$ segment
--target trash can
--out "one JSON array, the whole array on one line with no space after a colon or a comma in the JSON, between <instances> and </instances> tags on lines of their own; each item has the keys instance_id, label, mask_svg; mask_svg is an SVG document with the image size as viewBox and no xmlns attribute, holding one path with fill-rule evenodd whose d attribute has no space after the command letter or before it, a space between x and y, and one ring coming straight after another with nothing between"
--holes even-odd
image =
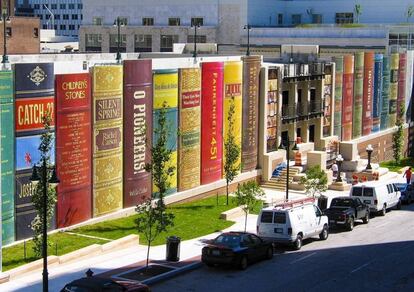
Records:
<instances>
[{"instance_id":1,"label":"trash can","mask_svg":"<svg viewBox=\"0 0 414 292\"><path fill-rule=\"evenodd\" d=\"M180 237L172 236L168 237L167 236L166 249L166 260L169 261L178 262L179 260L180 243L181 241Z\"/></svg>"}]
</instances>

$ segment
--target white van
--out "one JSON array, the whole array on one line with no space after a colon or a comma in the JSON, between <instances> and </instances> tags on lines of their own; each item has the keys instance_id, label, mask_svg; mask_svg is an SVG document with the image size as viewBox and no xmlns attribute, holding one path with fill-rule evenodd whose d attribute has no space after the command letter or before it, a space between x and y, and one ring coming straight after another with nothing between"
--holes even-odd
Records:
<instances>
[{"instance_id":1,"label":"white van","mask_svg":"<svg viewBox=\"0 0 414 292\"><path fill-rule=\"evenodd\" d=\"M361 183L353 186L350 192L350 196L360 198L361 201L369 206L371 212L379 212L380 215L385 216L387 209L395 207L400 210L401 206L401 193L396 186L392 183L387 183L375 181L371 181L369 182Z\"/></svg>"},{"instance_id":2,"label":"white van","mask_svg":"<svg viewBox=\"0 0 414 292\"><path fill-rule=\"evenodd\" d=\"M302 242L304 239L319 235L320 239L324 240L328 238L329 232L328 219L315 204L315 199L305 199L301 200L293 201L262 209L258 217L257 226L257 233L259 236L277 243L293 243L295 249L299 250L302 246Z\"/></svg>"}]
</instances>

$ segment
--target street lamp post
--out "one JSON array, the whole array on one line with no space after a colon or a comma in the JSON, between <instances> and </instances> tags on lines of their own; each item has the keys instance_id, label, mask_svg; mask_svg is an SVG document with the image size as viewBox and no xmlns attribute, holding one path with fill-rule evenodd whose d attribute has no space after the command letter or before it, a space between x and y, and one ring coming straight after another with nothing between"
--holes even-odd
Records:
<instances>
[{"instance_id":1,"label":"street lamp post","mask_svg":"<svg viewBox=\"0 0 414 292\"><path fill-rule=\"evenodd\" d=\"M117 28L117 53L116 57L117 63L120 63L121 61L120 44L121 40L120 39L121 34L120 31L121 26L123 26L123 22L122 24L120 17L117 17L115 21L114 22L114 26L118 27Z\"/></svg>"},{"instance_id":2,"label":"street lamp post","mask_svg":"<svg viewBox=\"0 0 414 292\"><path fill-rule=\"evenodd\" d=\"M289 156L290 147L291 143L294 143L292 150L299 150L297 146L296 141L290 141L288 135L287 138L284 142L282 139L280 146L279 145L279 149L283 149L286 150L286 155L287 169L286 188L286 193L285 200L288 201L289 197Z\"/></svg>"},{"instance_id":3,"label":"street lamp post","mask_svg":"<svg viewBox=\"0 0 414 292\"><path fill-rule=\"evenodd\" d=\"M42 245L43 267L43 292L48 292L48 279L47 256L47 200L48 184L50 184L54 187L60 182L56 174L55 168L53 168L51 177L48 180L48 171L46 161L46 159L43 159L42 168L42 178L39 176L36 165L34 165L32 175L30 179L33 184L36 185L42 180L43 186L42 185L43 193L43 215L42 213L43 219L43 240Z\"/></svg>"},{"instance_id":4,"label":"street lamp post","mask_svg":"<svg viewBox=\"0 0 414 292\"><path fill-rule=\"evenodd\" d=\"M193 23L195 24L191 24L191 28L194 28L194 46L193 57L196 58L197 56L197 31L200 27L200 24L198 23Z\"/></svg>"},{"instance_id":5,"label":"street lamp post","mask_svg":"<svg viewBox=\"0 0 414 292\"><path fill-rule=\"evenodd\" d=\"M251 25L248 24L244 26L244 29L247 30L247 47L246 56L250 56L250 30L252 29Z\"/></svg>"},{"instance_id":6,"label":"street lamp post","mask_svg":"<svg viewBox=\"0 0 414 292\"><path fill-rule=\"evenodd\" d=\"M5 7L2 11L2 16L1 14L0 22L3 22L3 50L2 63L4 64L9 63L7 53L7 41L6 28L6 24L11 22L6 8Z\"/></svg>"},{"instance_id":7,"label":"street lamp post","mask_svg":"<svg viewBox=\"0 0 414 292\"><path fill-rule=\"evenodd\" d=\"M374 149L373 148L371 144L370 144L366 147L366 151L368 155L368 163L366 169L367 170L372 170L371 161L371 156Z\"/></svg>"},{"instance_id":8,"label":"street lamp post","mask_svg":"<svg viewBox=\"0 0 414 292\"><path fill-rule=\"evenodd\" d=\"M336 180L336 182L342 182L341 173L341 165L344 160L341 154L338 154L337 159L336 157L336 161L338 166L338 172Z\"/></svg>"}]
</instances>

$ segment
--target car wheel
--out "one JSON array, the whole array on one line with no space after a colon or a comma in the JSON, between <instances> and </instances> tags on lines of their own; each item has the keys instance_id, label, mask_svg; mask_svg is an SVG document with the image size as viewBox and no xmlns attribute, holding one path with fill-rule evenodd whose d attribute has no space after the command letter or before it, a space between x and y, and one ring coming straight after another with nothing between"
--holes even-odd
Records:
<instances>
[{"instance_id":1,"label":"car wheel","mask_svg":"<svg viewBox=\"0 0 414 292\"><path fill-rule=\"evenodd\" d=\"M386 205L384 204L383 208L380 212L380 214L381 216L385 216L386 214Z\"/></svg>"},{"instance_id":2,"label":"car wheel","mask_svg":"<svg viewBox=\"0 0 414 292\"><path fill-rule=\"evenodd\" d=\"M328 228L327 225L324 225L322 232L319 235L320 240L326 240L328 238L329 234Z\"/></svg>"},{"instance_id":3,"label":"car wheel","mask_svg":"<svg viewBox=\"0 0 414 292\"><path fill-rule=\"evenodd\" d=\"M350 217L349 222L347 224L347 229L348 231L352 231L354 227L354 218L352 217Z\"/></svg>"},{"instance_id":4,"label":"car wheel","mask_svg":"<svg viewBox=\"0 0 414 292\"><path fill-rule=\"evenodd\" d=\"M368 224L369 222L370 216L368 212L367 212L366 216L363 218L363 222L364 224Z\"/></svg>"},{"instance_id":5,"label":"car wheel","mask_svg":"<svg viewBox=\"0 0 414 292\"><path fill-rule=\"evenodd\" d=\"M269 247L271 248L268 248L266 256L267 257L265 258L269 260L273 258L273 247Z\"/></svg>"},{"instance_id":6,"label":"car wheel","mask_svg":"<svg viewBox=\"0 0 414 292\"><path fill-rule=\"evenodd\" d=\"M239 269L242 270L246 270L248 265L248 261L246 256L242 256L239 263Z\"/></svg>"},{"instance_id":7,"label":"car wheel","mask_svg":"<svg viewBox=\"0 0 414 292\"><path fill-rule=\"evenodd\" d=\"M397 210L401 210L402 205L401 200L399 200L396 207Z\"/></svg>"},{"instance_id":8,"label":"car wheel","mask_svg":"<svg viewBox=\"0 0 414 292\"><path fill-rule=\"evenodd\" d=\"M294 243L294 249L296 250L300 250L302 246L302 235L298 234L296 239Z\"/></svg>"}]
</instances>

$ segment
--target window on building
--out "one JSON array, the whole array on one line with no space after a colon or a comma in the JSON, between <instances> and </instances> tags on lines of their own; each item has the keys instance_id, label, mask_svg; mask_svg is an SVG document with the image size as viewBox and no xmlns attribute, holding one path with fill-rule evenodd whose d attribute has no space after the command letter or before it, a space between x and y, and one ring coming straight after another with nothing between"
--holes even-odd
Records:
<instances>
[{"instance_id":1,"label":"window on building","mask_svg":"<svg viewBox=\"0 0 414 292\"><path fill-rule=\"evenodd\" d=\"M66 4L60 4L60 9L66 9Z\"/></svg>"},{"instance_id":2,"label":"window on building","mask_svg":"<svg viewBox=\"0 0 414 292\"><path fill-rule=\"evenodd\" d=\"M292 14L292 25L296 25L301 24L301 14Z\"/></svg>"},{"instance_id":3,"label":"window on building","mask_svg":"<svg viewBox=\"0 0 414 292\"><path fill-rule=\"evenodd\" d=\"M168 25L171 26L180 26L180 18L169 18L168 21Z\"/></svg>"},{"instance_id":4,"label":"window on building","mask_svg":"<svg viewBox=\"0 0 414 292\"><path fill-rule=\"evenodd\" d=\"M71 24L73 25L69 25L69 30L75 30L75 25Z\"/></svg>"},{"instance_id":5,"label":"window on building","mask_svg":"<svg viewBox=\"0 0 414 292\"><path fill-rule=\"evenodd\" d=\"M38 15L39 19L42 20L43 19L43 15L39 14L41 15Z\"/></svg>"},{"instance_id":6,"label":"window on building","mask_svg":"<svg viewBox=\"0 0 414 292\"><path fill-rule=\"evenodd\" d=\"M78 5L78 9L83 9L83 4L79 3Z\"/></svg>"},{"instance_id":7,"label":"window on building","mask_svg":"<svg viewBox=\"0 0 414 292\"><path fill-rule=\"evenodd\" d=\"M151 52L152 50L152 35L145 35L141 34L139 35L135 35L135 52Z\"/></svg>"},{"instance_id":8,"label":"window on building","mask_svg":"<svg viewBox=\"0 0 414 292\"><path fill-rule=\"evenodd\" d=\"M142 25L145 26L153 26L154 24L154 18L151 18L146 17L142 18Z\"/></svg>"},{"instance_id":9,"label":"window on building","mask_svg":"<svg viewBox=\"0 0 414 292\"><path fill-rule=\"evenodd\" d=\"M204 35L197 35L196 39L197 43L206 43L206 36ZM194 35L188 35L187 39L187 43L194 43Z\"/></svg>"},{"instance_id":10,"label":"window on building","mask_svg":"<svg viewBox=\"0 0 414 292\"><path fill-rule=\"evenodd\" d=\"M58 25L56 23L54 26L53 24L53 29L56 30L58 29Z\"/></svg>"},{"instance_id":11,"label":"window on building","mask_svg":"<svg viewBox=\"0 0 414 292\"><path fill-rule=\"evenodd\" d=\"M69 14L63 14L63 18L64 20L68 20L69 18Z\"/></svg>"},{"instance_id":12,"label":"window on building","mask_svg":"<svg viewBox=\"0 0 414 292\"><path fill-rule=\"evenodd\" d=\"M77 20L78 19L78 15L76 14L72 14L72 20Z\"/></svg>"},{"instance_id":13,"label":"window on building","mask_svg":"<svg viewBox=\"0 0 414 292\"><path fill-rule=\"evenodd\" d=\"M51 15L50 17L50 14L46 14L45 17L45 19L50 19Z\"/></svg>"},{"instance_id":14,"label":"window on building","mask_svg":"<svg viewBox=\"0 0 414 292\"><path fill-rule=\"evenodd\" d=\"M278 14L278 25L281 26L283 25L283 14Z\"/></svg>"},{"instance_id":15,"label":"window on building","mask_svg":"<svg viewBox=\"0 0 414 292\"><path fill-rule=\"evenodd\" d=\"M103 22L103 18L101 17L93 17L92 22L93 25L98 25L98 26L102 25Z\"/></svg>"},{"instance_id":16,"label":"window on building","mask_svg":"<svg viewBox=\"0 0 414 292\"><path fill-rule=\"evenodd\" d=\"M40 5L38 4L34 4L34 9L40 9Z\"/></svg>"},{"instance_id":17,"label":"window on building","mask_svg":"<svg viewBox=\"0 0 414 292\"><path fill-rule=\"evenodd\" d=\"M128 20L127 17L119 17L119 21L121 25L126 26L128 24Z\"/></svg>"},{"instance_id":18,"label":"window on building","mask_svg":"<svg viewBox=\"0 0 414 292\"><path fill-rule=\"evenodd\" d=\"M75 4L69 4L68 7L70 9L75 9Z\"/></svg>"},{"instance_id":19,"label":"window on building","mask_svg":"<svg viewBox=\"0 0 414 292\"><path fill-rule=\"evenodd\" d=\"M38 38L39 36L39 29L38 28L34 28L33 32L33 36L34 38Z\"/></svg>"},{"instance_id":20,"label":"window on building","mask_svg":"<svg viewBox=\"0 0 414 292\"><path fill-rule=\"evenodd\" d=\"M56 20L60 20L60 14L56 14L55 17Z\"/></svg>"},{"instance_id":21,"label":"window on building","mask_svg":"<svg viewBox=\"0 0 414 292\"><path fill-rule=\"evenodd\" d=\"M354 16L352 12L349 12L345 13L336 13L335 16L335 22L336 24L340 24L353 23L354 21Z\"/></svg>"},{"instance_id":22,"label":"window on building","mask_svg":"<svg viewBox=\"0 0 414 292\"><path fill-rule=\"evenodd\" d=\"M66 25L62 24L60 26L60 30L66 30Z\"/></svg>"},{"instance_id":23,"label":"window on building","mask_svg":"<svg viewBox=\"0 0 414 292\"><path fill-rule=\"evenodd\" d=\"M321 24L322 22L322 14L312 14L312 23L317 24Z\"/></svg>"},{"instance_id":24,"label":"window on building","mask_svg":"<svg viewBox=\"0 0 414 292\"><path fill-rule=\"evenodd\" d=\"M102 36L99 34L86 34L85 37L85 50L91 52L101 52L102 48Z\"/></svg>"},{"instance_id":25,"label":"window on building","mask_svg":"<svg viewBox=\"0 0 414 292\"><path fill-rule=\"evenodd\" d=\"M51 9L57 9L57 4L51 4Z\"/></svg>"},{"instance_id":26,"label":"window on building","mask_svg":"<svg viewBox=\"0 0 414 292\"><path fill-rule=\"evenodd\" d=\"M12 28L11 27L7 27L6 30L6 36L8 37L12 37Z\"/></svg>"},{"instance_id":27,"label":"window on building","mask_svg":"<svg viewBox=\"0 0 414 292\"><path fill-rule=\"evenodd\" d=\"M47 29L47 25L45 24L43 24L42 27L42 29Z\"/></svg>"},{"instance_id":28,"label":"window on building","mask_svg":"<svg viewBox=\"0 0 414 292\"><path fill-rule=\"evenodd\" d=\"M199 17L194 17L192 18L191 19L191 26L197 26L195 25L202 26L203 26L203 18Z\"/></svg>"},{"instance_id":29,"label":"window on building","mask_svg":"<svg viewBox=\"0 0 414 292\"><path fill-rule=\"evenodd\" d=\"M83 20L83 14L80 14L80 19Z\"/></svg>"},{"instance_id":30,"label":"window on building","mask_svg":"<svg viewBox=\"0 0 414 292\"><path fill-rule=\"evenodd\" d=\"M160 48L161 52L172 52L173 50L173 45L174 43L178 43L178 35L161 35L161 41Z\"/></svg>"},{"instance_id":31,"label":"window on building","mask_svg":"<svg viewBox=\"0 0 414 292\"><path fill-rule=\"evenodd\" d=\"M118 48L118 35L116 34L110 34L110 46L109 51L112 53L117 52ZM120 34L119 37L119 46L120 52L126 52L126 35L124 34Z\"/></svg>"}]
</instances>

